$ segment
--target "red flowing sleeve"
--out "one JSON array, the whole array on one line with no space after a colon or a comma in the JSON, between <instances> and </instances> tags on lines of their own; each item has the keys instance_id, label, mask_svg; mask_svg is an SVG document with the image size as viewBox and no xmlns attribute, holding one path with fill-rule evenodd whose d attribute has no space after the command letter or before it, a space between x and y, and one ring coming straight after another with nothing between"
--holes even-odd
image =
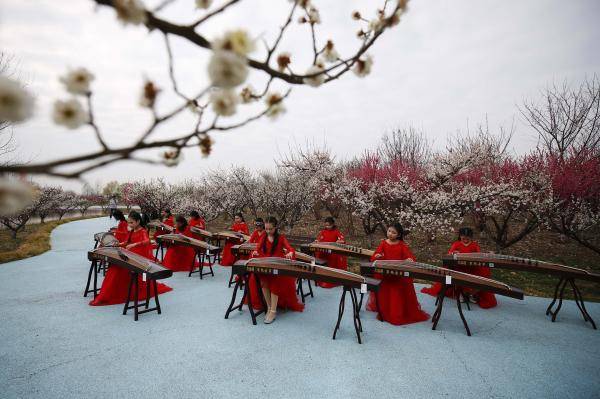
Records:
<instances>
[{"instance_id":1,"label":"red flowing sleeve","mask_svg":"<svg viewBox=\"0 0 600 399\"><path fill-rule=\"evenodd\" d=\"M247 224L246 223L242 223L241 228L241 232L247 235L249 234L249 229Z\"/></svg>"},{"instance_id":2,"label":"red flowing sleeve","mask_svg":"<svg viewBox=\"0 0 600 399\"><path fill-rule=\"evenodd\" d=\"M345 243L345 238L343 234L338 230L337 231L337 240L335 241L340 240L344 243Z\"/></svg>"},{"instance_id":3,"label":"red flowing sleeve","mask_svg":"<svg viewBox=\"0 0 600 399\"><path fill-rule=\"evenodd\" d=\"M268 239L266 234L262 236L262 237L257 244L257 247L258 257L264 257L266 256L264 252L263 253L263 248L264 240Z\"/></svg>"},{"instance_id":4,"label":"red flowing sleeve","mask_svg":"<svg viewBox=\"0 0 600 399\"><path fill-rule=\"evenodd\" d=\"M322 229L317 236L316 239L317 242L322 242L324 240L324 236L323 231Z\"/></svg>"},{"instance_id":5,"label":"red flowing sleeve","mask_svg":"<svg viewBox=\"0 0 600 399\"><path fill-rule=\"evenodd\" d=\"M411 259L416 262L416 258L408 246L404 242L403 245L403 260L407 259Z\"/></svg>"},{"instance_id":6,"label":"red flowing sleeve","mask_svg":"<svg viewBox=\"0 0 600 399\"><path fill-rule=\"evenodd\" d=\"M198 222L198 224L197 224L200 229L205 230L206 228L206 223L204 219L202 218L200 218Z\"/></svg>"},{"instance_id":7,"label":"red flowing sleeve","mask_svg":"<svg viewBox=\"0 0 600 399\"><path fill-rule=\"evenodd\" d=\"M281 235L279 238L279 241L282 249L286 249L289 254L290 252L293 254L292 259L295 259L295 249L292 247L291 246L285 236Z\"/></svg>"},{"instance_id":8,"label":"red flowing sleeve","mask_svg":"<svg viewBox=\"0 0 600 399\"><path fill-rule=\"evenodd\" d=\"M449 250L448 249L448 254L453 254L453 252L458 251L459 251L458 245L460 244L460 241L457 241L453 242Z\"/></svg>"},{"instance_id":9,"label":"red flowing sleeve","mask_svg":"<svg viewBox=\"0 0 600 399\"><path fill-rule=\"evenodd\" d=\"M137 242L138 243L141 245L150 245L150 239L148 233L146 229L140 229L141 233L138 236L139 238Z\"/></svg>"},{"instance_id":10,"label":"red flowing sleeve","mask_svg":"<svg viewBox=\"0 0 600 399\"><path fill-rule=\"evenodd\" d=\"M376 249L374 253L370 259L371 263L372 262L378 259L374 255L381 254L385 256L384 249L385 240L382 240L379 245Z\"/></svg>"},{"instance_id":11,"label":"red flowing sleeve","mask_svg":"<svg viewBox=\"0 0 600 399\"><path fill-rule=\"evenodd\" d=\"M255 230L250 237L251 238L247 241L250 243L258 243L260 240L260 236L258 230Z\"/></svg>"}]
</instances>

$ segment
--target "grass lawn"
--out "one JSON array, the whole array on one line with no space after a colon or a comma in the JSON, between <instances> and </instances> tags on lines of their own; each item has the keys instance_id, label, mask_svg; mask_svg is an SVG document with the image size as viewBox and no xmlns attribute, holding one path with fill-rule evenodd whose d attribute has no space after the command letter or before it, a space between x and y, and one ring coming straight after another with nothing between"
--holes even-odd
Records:
<instances>
[{"instance_id":1,"label":"grass lawn","mask_svg":"<svg viewBox=\"0 0 600 399\"><path fill-rule=\"evenodd\" d=\"M59 225L73 221L97 217L97 216L70 218L66 219L46 222L42 224L36 224L26 225L24 229L19 232L16 239L13 239L9 230L0 230L0 264L8 262L27 258L38 255L47 251L50 249L50 235L53 229Z\"/></svg>"}]
</instances>

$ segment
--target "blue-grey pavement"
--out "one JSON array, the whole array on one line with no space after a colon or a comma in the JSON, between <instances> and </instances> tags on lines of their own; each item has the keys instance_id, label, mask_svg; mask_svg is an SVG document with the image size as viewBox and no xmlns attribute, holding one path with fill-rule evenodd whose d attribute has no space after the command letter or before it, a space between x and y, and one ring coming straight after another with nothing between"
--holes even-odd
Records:
<instances>
[{"instance_id":1,"label":"blue-grey pavement","mask_svg":"<svg viewBox=\"0 0 600 399\"><path fill-rule=\"evenodd\" d=\"M437 331L432 331L430 321L401 327L377 321L373 313L362 310L364 344L357 344L350 315L346 314L336 341L330 338L336 320L340 289L316 289L315 298L308 298L304 313L280 313L273 325L251 325L248 311L234 313L225 321L224 314L231 297L231 289L227 288L228 268L216 267L216 277L188 278L184 272L164 281L175 289L161 296L163 314L149 313L134 322L132 315L122 316L122 305L91 307L82 295L89 265L85 254L92 245L92 234L107 229L112 223L105 217L60 225L52 234L52 250L37 257L0 265L0 398L306 398L318 397L405 398L600 398L600 333L584 322L574 302L566 301L556 323L552 323L544 313L549 299L529 297L522 301L499 297L499 306L491 310L474 309L465 312L474 336L466 336L454 304L447 302ZM433 312L433 298L419 293L421 304L429 313ZM600 304L588 303L588 312L600 323Z\"/></svg>"}]
</instances>

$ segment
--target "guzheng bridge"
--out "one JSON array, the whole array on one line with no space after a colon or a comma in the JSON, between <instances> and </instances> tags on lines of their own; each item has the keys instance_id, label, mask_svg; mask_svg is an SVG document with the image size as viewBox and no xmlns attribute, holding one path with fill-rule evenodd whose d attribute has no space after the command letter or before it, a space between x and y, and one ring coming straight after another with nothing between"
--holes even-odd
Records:
<instances>
[{"instance_id":1,"label":"guzheng bridge","mask_svg":"<svg viewBox=\"0 0 600 399\"><path fill-rule=\"evenodd\" d=\"M93 234L113 226L107 217L74 222L59 226L52 234L52 250L34 258L3 264L0 268L0 398L117 398L222 398L401 397L519 398L524 397L594 398L600 396L600 333L583 319L575 301L566 300L555 323L545 314L550 298L498 296L499 307L487 312L475 306L462 309L473 335L468 337L453 301L447 301L435 332L428 321L400 327L377 321L373 312L359 311L362 344L357 344L356 319L352 317L350 294L334 341L331 336L338 312L342 287L327 290L313 287L315 297L307 297L305 312L280 312L275 326L253 325L247 307L241 312L233 308L229 269L214 265L214 276L174 272L167 282L174 290L160 296L161 315L152 310L133 321L132 311L122 316L123 305L90 307L82 294L90 264L87 255L93 244ZM434 314L435 298L418 293L420 303L428 313ZM586 313L600 322L600 303L585 302ZM231 301L231 312L224 318Z\"/></svg>"}]
</instances>

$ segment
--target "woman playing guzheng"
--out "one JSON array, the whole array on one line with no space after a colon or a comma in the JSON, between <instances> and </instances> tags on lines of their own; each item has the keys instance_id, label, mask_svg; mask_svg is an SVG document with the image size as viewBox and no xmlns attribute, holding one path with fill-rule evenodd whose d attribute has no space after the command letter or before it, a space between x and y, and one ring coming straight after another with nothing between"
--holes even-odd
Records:
<instances>
[{"instance_id":1,"label":"woman playing guzheng","mask_svg":"<svg viewBox=\"0 0 600 399\"><path fill-rule=\"evenodd\" d=\"M169 208L161 211L161 221L166 225L174 227L174 218ZM161 228L157 228L153 235L154 241L158 236L169 233L168 231Z\"/></svg>"},{"instance_id":2,"label":"woman playing guzheng","mask_svg":"<svg viewBox=\"0 0 600 399\"><path fill-rule=\"evenodd\" d=\"M477 242L473 240L473 230L468 227L460 227L458 235L458 239L453 242L447 254L466 253L473 253L482 252ZM482 308L491 308L497 305L495 294L483 291L479 291L473 295L478 304ZM455 270L488 278L492 276L489 268L485 267L457 266ZM438 295L442 287L441 283L436 283L429 287L423 288L421 292L434 296ZM448 288L446 296L454 296L452 290Z\"/></svg>"},{"instance_id":3,"label":"woman playing guzheng","mask_svg":"<svg viewBox=\"0 0 600 399\"><path fill-rule=\"evenodd\" d=\"M190 219L188 224L190 228L192 227L196 227L200 229L205 230L206 228L206 224L205 220L201 217L197 211L191 211L190 214ZM203 240L203 237L197 234L193 233L192 232L192 237L199 240Z\"/></svg>"},{"instance_id":4,"label":"woman playing guzheng","mask_svg":"<svg viewBox=\"0 0 600 399\"><path fill-rule=\"evenodd\" d=\"M88 304L95 306L99 306L126 303L130 279L130 273L127 269L114 265L110 265L104 279L98 296ZM121 246L130 251L149 259L153 259L152 249L147 231L142 225L142 219L139 213L135 211L131 211L128 216L128 227L129 231L126 240L120 243ZM141 300L146 298L146 283L139 274L138 276L138 298ZM158 293L160 294L173 290L165 284L157 283ZM150 296L154 296L154 289L151 283L150 288Z\"/></svg>"},{"instance_id":5,"label":"woman playing guzheng","mask_svg":"<svg viewBox=\"0 0 600 399\"><path fill-rule=\"evenodd\" d=\"M320 231L316 239L317 242L332 242L345 243L345 239L343 234L339 230L335 224L335 221L333 217L326 217L324 221L324 229ZM337 254L320 252L316 252L315 257L326 261L326 266L337 269L347 270L347 257ZM325 282L317 282L317 285L323 288L331 288L338 285Z\"/></svg>"},{"instance_id":6,"label":"woman playing guzheng","mask_svg":"<svg viewBox=\"0 0 600 399\"><path fill-rule=\"evenodd\" d=\"M378 293L371 292L367 306L369 311L379 311L378 319L397 325L401 325L424 321L430 316L422 310L416 296L412 278L376 274L375 277L382 280ZM399 222L387 228L387 239L382 240L370 261L381 260L401 260L410 259L414 262L415 258L408 246L403 240L404 231Z\"/></svg>"},{"instance_id":7,"label":"woman playing guzheng","mask_svg":"<svg viewBox=\"0 0 600 399\"><path fill-rule=\"evenodd\" d=\"M265 324L270 324L275 320L277 308L285 309L289 309L293 311L303 311L304 306L298 299L296 295L296 278L278 275L260 275L260 280L262 288L262 292L268 308L264 321ZM277 228L277 219L273 217L269 217L265 224L265 229L266 233L262 236L261 240L258 244L257 249L253 254L254 257L280 257L290 259L294 259L295 255L295 251L290 245L284 235L280 234ZM260 304L255 302L256 294L253 297L253 307L257 308L261 308ZM258 293L255 286L252 294ZM254 281L254 276L251 276L250 281Z\"/></svg>"},{"instance_id":8,"label":"woman playing guzheng","mask_svg":"<svg viewBox=\"0 0 600 399\"><path fill-rule=\"evenodd\" d=\"M236 259L231 250L231 247L240 243L242 240L226 240L221 257L221 266L232 266ZM242 213L237 213L234 218L234 223L230 226L229 230L242 233L248 235L249 231L248 227L244 220Z\"/></svg>"},{"instance_id":9,"label":"woman playing guzheng","mask_svg":"<svg viewBox=\"0 0 600 399\"><path fill-rule=\"evenodd\" d=\"M125 241L127 237L128 231L128 224L126 220L122 211L117 209L113 211L113 215L118 222L117 227L113 234L114 234L115 238L121 242Z\"/></svg>"},{"instance_id":10,"label":"woman playing guzheng","mask_svg":"<svg viewBox=\"0 0 600 399\"><path fill-rule=\"evenodd\" d=\"M188 246L178 245L170 245L166 253L162 265L174 271L187 271L189 272L195 259L195 253L194 249ZM181 234L192 238L192 233L190 232L188 224L185 218L180 214L176 219L176 228L174 232L176 234Z\"/></svg>"}]
</instances>

